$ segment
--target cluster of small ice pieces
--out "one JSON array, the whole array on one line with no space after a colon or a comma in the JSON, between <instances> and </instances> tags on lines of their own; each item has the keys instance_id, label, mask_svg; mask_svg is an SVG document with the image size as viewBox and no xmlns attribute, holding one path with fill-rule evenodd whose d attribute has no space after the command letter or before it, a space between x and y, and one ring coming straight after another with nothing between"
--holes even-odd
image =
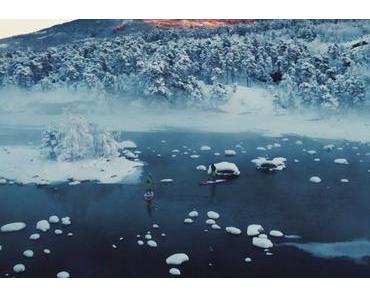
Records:
<instances>
[{"instance_id":1,"label":"cluster of small ice pieces","mask_svg":"<svg viewBox=\"0 0 370 297\"><path fill-rule=\"evenodd\" d=\"M35 228L35 229L44 232L48 232L51 228L50 223L54 225L60 223L63 225L70 225L71 221L70 217L64 217L60 219L57 215L51 215L48 220L44 219L37 222ZM1 232L14 232L23 230L27 227L25 223L21 222L16 222L12 223L9 223L1 226L0 228ZM20 273L26 271L26 265L20 263L13 266L13 271L16 273ZM24 257L28 258L32 258L35 254L32 249L27 249L22 252ZM37 240L41 237L39 233L32 233L29 237L30 240ZM69 273L64 271L58 273L57 277L69 277ZM59 229L55 229L54 233L58 235L63 234L63 230ZM45 248L43 251L44 254L49 254L51 253L50 249ZM66 236L71 236L73 235L70 231ZM0 251L2 250L2 246L0 244Z\"/></svg>"}]
</instances>

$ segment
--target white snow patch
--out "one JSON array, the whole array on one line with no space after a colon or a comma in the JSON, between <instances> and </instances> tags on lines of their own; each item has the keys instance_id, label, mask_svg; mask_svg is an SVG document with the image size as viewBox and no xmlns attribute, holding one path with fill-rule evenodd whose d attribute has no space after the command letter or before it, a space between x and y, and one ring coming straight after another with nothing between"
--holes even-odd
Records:
<instances>
[{"instance_id":1,"label":"white snow patch","mask_svg":"<svg viewBox=\"0 0 370 297\"><path fill-rule=\"evenodd\" d=\"M317 153L315 150L308 150L307 153L311 155L313 155Z\"/></svg>"},{"instance_id":2,"label":"white snow patch","mask_svg":"<svg viewBox=\"0 0 370 297\"><path fill-rule=\"evenodd\" d=\"M183 253L177 253L170 256L166 259L166 263L169 265L180 265L185 262L189 261L189 258L187 254Z\"/></svg>"},{"instance_id":3,"label":"white snow patch","mask_svg":"<svg viewBox=\"0 0 370 297\"><path fill-rule=\"evenodd\" d=\"M238 235L242 233L242 231L238 228L230 226L225 228L226 232L234 235Z\"/></svg>"},{"instance_id":4,"label":"white snow patch","mask_svg":"<svg viewBox=\"0 0 370 297\"><path fill-rule=\"evenodd\" d=\"M154 224L151 226L155 229L158 229L159 227L159 225L158 224Z\"/></svg>"},{"instance_id":5,"label":"white snow patch","mask_svg":"<svg viewBox=\"0 0 370 297\"><path fill-rule=\"evenodd\" d=\"M254 246L266 249L271 248L273 247L273 243L267 238L265 238L253 237L252 243Z\"/></svg>"},{"instance_id":6,"label":"white snow patch","mask_svg":"<svg viewBox=\"0 0 370 297\"><path fill-rule=\"evenodd\" d=\"M26 224L22 222L14 222L16 223L11 223L1 226L0 231L3 232L10 232L19 231L25 228L26 228Z\"/></svg>"}]
</instances>

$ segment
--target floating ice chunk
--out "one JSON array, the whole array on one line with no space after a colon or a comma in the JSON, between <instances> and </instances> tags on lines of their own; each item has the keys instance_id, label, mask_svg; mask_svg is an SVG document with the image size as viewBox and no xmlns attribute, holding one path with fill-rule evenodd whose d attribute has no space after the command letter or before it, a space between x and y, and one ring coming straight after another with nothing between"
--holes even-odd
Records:
<instances>
[{"instance_id":1,"label":"floating ice chunk","mask_svg":"<svg viewBox=\"0 0 370 297\"><path fill-rule=\"evenodd\" d=\"M286 142L290 140L289 139L285 137L286 138L282 138L282 141Z\"/></svg>"},{"instance_id":2,"label":"floating ice chunk","mask_svg":"<svg viewBox=\"0 0 370 297\"><path fill-rule=\"evenodd\" d=\"M2 246L0 244L0 252L2 250Z\"/></svg>"},{"instance_id":3,"label":"floating ice chunk","mask_svg":"<svg viewBox=\"0 0 370 297\"><path fill-rule=\"evenodd\" d=\"M145 243L141 240L138 240L137 243L140 247L141 246Z\"/></svg>"},{"instance_id":4,"label":"floating ice chunk","mask_svg":"<svg viewBox=\"0 0 370 297\"><path fill-rule=\"evenodd\" d=\"M73 186L77 185L81 183L80 181L74 180L76 181L72 181L68 183L68 185Z\"/></svg>"},{"instance_id":5,"label":"floating ice chunk","mask_svg":"<svg viewBox=\"0 0 370 297\"><path fill-rule=\"evenodd\" d=\"M62 272L57 273L57 278L69 278L70 276L70 274L69 273L65 271L60 271Z\"/></svg>"},{"instance_id":6,"label":"floating ice chunk","mask_svg":"<svg viewBox=\"0 0 370 297\"><path fill-rule=\"evenodd\" d=\"M170 274L173 275L181 275L181 271L177 268L171 268L169 271Z\"/></svg>"},{"instance_id":7,"label":"floating ice chunk","mask_svg":"<svg viewBox=\"0 0 370 297\"><path fill-rule=\"evenodd\" d=\"M314 158L313 160L316 162L320 162L320 158Z\"/></svg>"},{"instance_id":8,"label":"floating ice chunk","mask_svg":"<svg viewBox=\"0 0 370 297\"><path fill-rule=\"evenodd\" d=\"M266 148L261 146L257 146L259 147L256 147L256 150L262 151L266 151Z\"/></svg>"},{"instance_id":9,"label":"floating ice chunk","mask_svg":"<svg viewBox=\"0 0 370 297\"><path fill-rule=\"evenodd\" d=\"M23 253L24 256L30 258L34 256L34 252L32 250L28 249L29 250L25 250Z\"/></svg>"},{"instance_id":10,"label":"floating ice chunk","mask_svg":"<svg viewBox=\"0 0 370 297\"><path fill-rule=\"evenodd\" d=\"M256 236L260 234L260 233L264 231L263 227L261 225L257 224L252 224L248 226L247 231L247 235L250 236Z\"/></svg>"},{"instance_id":11,"label":"floating ice chunk","mask_svg":"<svg viewBox=\"0 0 370 297\"><path fill-rule=\"evenodd\" d=\"M207 145L202 145L200 148L201 151L207 151L211 150L211 147Z\"/></svg>"},{"instance_id":12,"label":"floating ice chunk","mask_svg":"<svg viewBox=\"0 0 370 297\"><path fill-rule=\"evenodd\" d=\"M311 155L313 155L317 153L315 150L308 150L307 153Z\"/></svg>"},{"instance_id":13,"label":"floating ice chunk","mask_svg":"<svg viewBox=\"0 0 370 297\"><path fill-rule=\"evenodd\" d=\"M214 211L208 211L207 214L208 218L216 220L217 218L218 220L220 216L219 213L218 213Z\"/></svg>"},{"instance_id":14,"label":"floating ice chunk","mask_svg":"<svg viewBox=\"0 0 370 297\"><path fill-rule=\"evenodd\" d=\"M335 145L333 144L327 144L329 145L324 145L323 148L325 150L330 151L334 149L335 147Z\"/></svg>"},{"instance_id":15,"label":"floating ice chunk","mask_svg":"<svg viewBox=\"0 0 370 297\"><path fill-rule=\"evenodd\" d=\"M273 243L267 238L265 238L253 237L252 244L255 246L266 249L267 248L271 248L273 247Z\"/></svg>"},{"instance_id":16,"label":"floating ice chunk","mask_svg":"<svg viewBox=\"0 0 370 297\"><path fill-rule=\"evenodd\" d=\"M159 225L158 224L154 224L151 226L155 229L158 229L159 227Z\"/></svg>"},{"instance_id":17,"label":"floating ice chunk","mask_svg":"<svg viewBox=\"0 0 370 297\"><path fill-rule=\"evenodd\" d=\"M309 181L313 183L320 183L321 182L321 178L317 176L314 176L310 178Z\"/></svg>"},{"instance_id":18,"label":"floating ice chunk","mask_svg":"<svg viewBox=\"0 0 370 297\"><path fill-rule=\"evenodd\" d=\"M199 213L198 212L194 210L194 211L189 212L188 216L192 218L198 217L199 215Z\"/></svg>"},{"instance_id":19,"label":"floating ice chunk","mask_svg":"<svg viewBox=\"0 0 370 297\"><path fill-rule=\"evenodd\" d=\"M118 247L114 244L112 244L112 248L116 249Z\"/></svg>"},{"instance_id":20,"label":"floating ice chunk","mask_svg":"<svg viewBox=\"0 0 370 297\"><path fill-rule=\"evenodd\" d=\"M277 237L283 237L284 235L281 231L277 230L272 230L269 232L270 236Z\"/></svg>"},{"instance_id":21,"label":"floating ice chunk","mask_svg":"<svg viewBox=\"0 0 370 297\"><path fill-rule=\"evenodd\" d=\"M46 220L42 220L38 222L37 221L36 228L38 230L40 230L44 232L48 231L50 229L50 225L48 221Z\"/></svg>"},{"instance_id":22,"label":"floating ice chunk","mask_svg":"<svg viewBox=\"0 0 370 297\"><path fill-rule=\"evenodd\" d=\"M216 223L215 220L211 219L207 219L206 222L206 224L211 225L215 224Z\"/></svg>"},{"instance_id":23,"label":"floating ice chunk","mask_svg":"<svg viewBox=\"0 0 370 297\"><path fill-rule=\"evenodd\" d=\"M161 140L161 143L166 143L168 141L164 140Z\"/></svg>"},{"instance_id":24,"label":"floating ice chunk","mask_svg":"<svg viewBox=\"0 0 370 297\"><path fill-rule=\"evenodd\" d=\"M63 231L59 229L55 229L54 232L56 235L59 235L63 233Z\"/></svg>"},{"instance_id":25,"label":"floating ice chunk","mask_svg":"<svg viewBox=\"0 0 370 297\"><path fill-rule=\"evenodd\" d=\"M221 163L216 163L214 164L216 168L216 173L217 175L228 176L239 176L240 174L240 172L238 168L235 163L227 162L219 162ZM208 174L211 174L212 170L210 165L208 169Z\"/></svg>"},{"instance_id":26,"label":"floating ice chunk","mask_svg":"<svg viewBox=\"0 0 370 297\"><path fill-rule=\"evenodd\" d=\"M198 158L201 156L197 154L193 154L189 156L191 157L189 158Z\"/></svg>"},{"instance_id":27,"label":"floating ice chunk","mask_svg":"<svg viewBox=\"0 0 370 297\"><path fill-rule=\"evenodd\" d=\"M286 163L285 165L286 159L286 158L281 157L277 157L272 159L268 159L261 157L260 157L256 159L251 160L253 161L251 162L255 164L257 169L272 171L278 170L282 170L286 168Z\"/></svg>"},{"instance_id":28,"label":"floating ice chunk","mask_svg":"<svg viewBox=\"0 0 370 297\"><path fill-rule=\"evenodd\" d=\"M68 237L72 237L73 235L74 234L70 232L68 233L67 234Z\"/></svg>"},{"instance_id":29,"label":"floating ice chunk","mask_svg":"<svg viewBox=\"0 0 370 297\"><path fill-rule=\"evenodd\" d=\"M14 222L16 223L11 223L1 226L0 231L3 232L10 232L19 231L25 228L26 228L26 224L22 222Z\"/></svg>"},{"instance_id":30,"label":"floating ice chunk","mask_svg":"<svg viewBox=\"0 0 370 297\"><path fill-rule=\"evenodd\" d=\"M17 273L20 273L25 271L25 265L21 264L17 264L13 266L13 271Z\"/></svg>"},{"instance_id":31,"label":"floating ice chunk","mask_svg":"<svg viewBox=\"0 0 370 297\"><path fill-rule=\"evenodd\" d=\"M185 220L184 218L184 223L190 224L194 222L191 218L186 218Z\"/></svg>"},{"instance_id":32,"label":"floating ice chunk","mask_svg":"<svg viewBox=\"0 0 370 297\"><path fill-rule=\"evenodd\" d=\"M335 159L334 162L336 164L344 165L348 165L350 163L346 160L348 159L342 158L337 158L339 159Z\"/></svg>"},{"instance_id":33,"label":"floating ice chunk","mask_svg":"<svg viewBox=\"0 0 370 297\"><path fill-rule=\"evenodd\" d=\"M43 250L44 254L50 254L51 253L50 249L45 249Z\"/></svg>"},{"instance_id":34,"label":"floating ice chunk","mask_svg":"<svg viewBox=\"0 0 370 297\"><path fill-rule=\"evenodd\" d=\"M238 235L242 233L242 231L238 228L230 226L225 228L226 232L234 235Z\"/></svg>"},{"instance_id":35,"label":"floating ice chunk","mask_svg":"<svg viewBox=\"0 0 370 297\"><path fill-rule=\"evenodd\" d=\"M266 234L259 234L258 237L259 238L265 239L268 238Z\"/></svg>"},{"instance_id":36,"label":"floating ice chunk","mask_svg":"<svg viewBox=\"0 0 370 297\"><path fill-rule=\"evenodd\" d=\"M301 236L293 234L289 235L284 235L285 238L290 239L300 239L301 237Z\"/></svg>"},{"instance_id":37,"label":"floating ice chunk","mask_svg":"<svg viewBox=\"0 0 370 297\"><path fill-rule=\"evenodd\" d=\"M249 257L247 257L243 260L248 263L252 261L253 260Z\"/></svg>"},{"instance_id":38,"label":"floating ice chunk","mask_svg":"<svg viewBox=\"0 0 370 297\"><path fill-rule=\"evenodd\" d=\"M119 143L120 148L125 149L136 149L137 147L136 143L132 142L134 141L128 140L126 140Z\"/></svg>"},{"instance_id":39,"label":"floating ice chunk","mask_svg":"<svg viewBox=\"0 0 370 297\"><path fill-rule=\"evenodd\" d=\"M342 183L347 183L350 181L348 179L344 178L340 180Z\"/></svg>"},{"instance_id":40,"label":"floating ice chunk","mask_svg":"<svg viewBox=\"0 0 370 297\"><path fill-rule=\"evenodd\" d=\"M2 184L6 184L7 182L7 180L3 178L0 178L0 186Z\"/></svg>"},{"instance_id":41,"label":"floating ice chunk","mask_svg":"<svg viewBox=\"0 0 370 297\"><path fill-rule=\"evenodd\" d=\"M180 265L185 262L189 261L189 256L184 253L177 253L170 256L166 259L166 263L169 265Z\"/></svg>"},{"instance_id":42,"label":"floating ice chunk","mask_svg":"<svg viewBox=\"0 0 370 297\"><path fill-rule=\"evenodd\" d=\"M164 237L167 235L165 233L161 233L161 236Z\"/></svg>"},{"instance_id":43,"label":"floating ice chunk","mask_svg":"<svg viewBox=\"0 0 370 297\"><path fill-rule=\"evenodd\" d=\"M52 223L58 223L60 221L58 217L59 216L54 215L49 217L49 222Z\"/></svg>"},{"instance_id":44,"label":"floating ice chunk","mask_svg":"<svg viewBox=\"0 0 370 297\"><path fill-rule=\"evenodd\" d=\"M150 234L146 234L145 237L145 239L149 240L153 238L152 237Z\"/></svg>"},{"instance_id":45,"label":"floating ice chunk","mask_svg":"<svg viewBox=\"0 0 370 297\"><path fill-rule=\"evenodd\" d=\"M153 240L149 240L148 242L147 240L147 244L149 247L156 248L157 247L157 243Z\"/></svg>"},{"instance_id":46,"label":"floating ice chunk","mask_svg":"<svg viewBox=\"0 0 370 297\"><path fill-rule=\"evenodd\" d=\"M70 225L71 224L71 220L70 217L66 216L68 217L63 217L61 220L63 225Z\"/></svg>"},{"instance_id":47,"label":"floating ice chunk","mask_svg":"<svg viewBox=\"0 0 370 297\"><path fill-rule=\"evenodd\" d=\"M29 238L32 240L36 240L40 238L40 234L36 233L32 234L31 234Z\"/></svg>"},{"instance_id":48,"label":"floating ice chunk","mask_svg":"<svg viewBox=\"0 0 370 297\"><path fill-rule=\"evenodd\" d=\"M299 163L299 160L298 159L294 159L294 163Z\"/></svg>"},{"instance_id":49,"label":"floating ice chunk","mask_svg":"<svg viewBox=\"0 0 370 297\"><path fill-rule=\"evenodd\" d=\"M269 256L273 255L274 254L270 252L266 252L266 255Z\"/></svg>"},{"instance_id":50,"label":"floating ice chunk","mask_svg":"<svg viewBox=\"0 0 370 297\"><path fill-rule=\"evenodd\" d=\"M301 145L304 143L300 140L298 140L294 143L297 145Z\"/></svg>"},{"instance_id":51,"label":"floating ice chunk","mask_svg":"<svg viewBox=\"0 0 370 297\"><path fill-rule=\"evenodd\" d=\"M207 169L205 165L199 165L195 168L198 170L202 171L206 171Z\"/></svg>"},{"instance_id":52,"label":"floating ice chunk","mask_svg":"<svg viewBox=\"0 0 370 297\"><path fill-rule=\"evenodd\" d=\"M220 153L216 152L213 154L216 156L220 156Z\"/></svg>"},{"instance_id":53,"label":"floating ice chunk","mask_svg":"<svg viewBox=\"0 0 370 297\"><path fill-rule=\"evenodd\" d=\"M181 151L178 149L174 149L170 152L175 153L179 153Z\"/></svg>"},{"instance_id":54,"label":"floating ice chunk","mask_svg":"<svg viewBox=\"0 0 370 297\"><path fill-rule=\"evenodd\" d=\"M224 151L225 156L235 156L236 155L236 151L231 149L228 149Z\"/></svg>"},{"instance_id":55,"label":"floating ice chunk","mask_svg":"<svg viewBox=\"0 0 370 297\"><path fill-rule=\"evenodd\" d=\"M165 183L172 183L173 181L173 179L167 178L163 179L161 179L160 182Z\"/></svg>"},{"instance_id":56,"label":"floating ice chunk","mask_svg":"<svg viewBox=\"0 0 370 297\"><path fill-rule=\"evenodd\" d=\"M212 223L211 228L215 230L219 230L222 228L217 224L213 224Z\"/></svg>"}]
</instances>

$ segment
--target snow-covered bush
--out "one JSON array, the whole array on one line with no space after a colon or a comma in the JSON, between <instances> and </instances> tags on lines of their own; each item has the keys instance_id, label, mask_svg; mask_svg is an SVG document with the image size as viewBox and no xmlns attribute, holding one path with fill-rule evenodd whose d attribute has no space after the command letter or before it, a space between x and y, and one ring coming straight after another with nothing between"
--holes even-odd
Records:
<instances>
[{"instance_id":1,"label":"snow-covered bush","mask_svg":"<svg viewBox=\"0 0 370 297\"><path fill-rule=\"evenodd\" d=\"M95 124L82 117L73 116L69 116L67 121L56 127L46 129L43 133L41 144L41 151L42 155L49 159L56 160L73 161L92 158L117 156L120 145L111 135L108 131L100 128Z\"/></svg>"}]
</instances>

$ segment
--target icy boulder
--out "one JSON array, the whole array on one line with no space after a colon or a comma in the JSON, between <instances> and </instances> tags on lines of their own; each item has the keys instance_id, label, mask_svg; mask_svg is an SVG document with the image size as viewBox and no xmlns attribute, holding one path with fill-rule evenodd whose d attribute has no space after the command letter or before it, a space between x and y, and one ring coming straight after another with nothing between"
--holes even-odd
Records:
<instances>
[{"instance_id":1,"label":"icy boulder","mask_svg":"<svg viewBox=\"0 0 370 297\"><path fill-rule=\"evenodd\" d=\"M216 174L222 176L239 176L240 174L240 172L238 168L235 163L227 162L219 162L221 163L216 163L214 164L216 168ZM208 174L211 174L211 164L208 169Z\"/></svg>"},{"instance_id":2,"label":"icy boulder","mask_svg":"<svg viewBox=\"0 0 370 297\"><path fill-rule=\"evenodd\" d=\"M272 171L280 171L286 168L286 158L281 157L277 157L272 159L262 158L264 157L258 157L260 158L253 159L252 162L253 163L255 164L257 169L261 170Z\"/></svg>"}]
</instances>

